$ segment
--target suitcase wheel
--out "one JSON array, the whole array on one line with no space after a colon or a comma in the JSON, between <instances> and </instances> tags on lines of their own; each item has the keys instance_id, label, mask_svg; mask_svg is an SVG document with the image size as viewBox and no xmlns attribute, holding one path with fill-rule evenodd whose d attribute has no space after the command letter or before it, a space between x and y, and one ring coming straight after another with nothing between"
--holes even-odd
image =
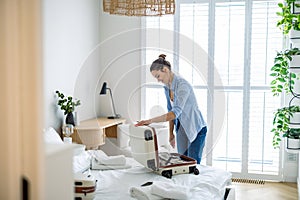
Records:
<instances>
[{"instance_id":1,"label":"suitcase wheel","mask_svg":"<svg viewBox=\"0 0 300 200\"><path fill-rule=\"evenodd\" d=\"M162 172L162 176L168 178L172 178L172 170L166 170L168 171L164 171Z\"/></svg>"},{"instance_id":2,"label":"suitcase wheel","mask_svg":"<svg viewBox=\"0 0 300 200\"><path fill-rule=\"evenodd\" d=\"M199 174L199 171L195 166L194 170L194 174L197 175Z\"/></svg>"}]
</instances>

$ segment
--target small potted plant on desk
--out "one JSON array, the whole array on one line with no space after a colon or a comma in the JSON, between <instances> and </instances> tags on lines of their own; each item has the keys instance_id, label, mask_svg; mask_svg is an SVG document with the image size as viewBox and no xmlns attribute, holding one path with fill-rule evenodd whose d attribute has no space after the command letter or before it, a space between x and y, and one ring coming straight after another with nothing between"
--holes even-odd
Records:
<instances>
[{"instance_id":1,"label":"small potted plant on desk","mask_svg":"<svg viewBox=\"0 0 300 200\"><path fill-rule=\"evenodd\" d=\"M73 124L71 125L75 126L75 124L73 112L75 111L75 107L80 105L80 100L76 100L71 96L66 96L62 93L58 91L56 91L56 93L59 99L57 104L63 112L64 110L64 115L66 115L66 124Z\"/></svg>"}]
</instances>

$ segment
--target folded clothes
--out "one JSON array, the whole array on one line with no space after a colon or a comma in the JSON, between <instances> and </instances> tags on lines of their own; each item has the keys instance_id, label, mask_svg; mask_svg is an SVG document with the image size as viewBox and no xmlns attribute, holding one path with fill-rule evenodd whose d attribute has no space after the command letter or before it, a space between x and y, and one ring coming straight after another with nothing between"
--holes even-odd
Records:
<instances>
[{"instance_id":1,"label":"folded clothes","mask_svg":"<svg viewBox=\"0 0 300 200\"><path fill-rule=\"evenodd\" d=\"M98 150L93 153L93 156L98 163L98 164L107 165L111 165L109 166L116 165L126 165L126 159L124 155L111 156L107 156L103 151L99 150Z\"/></svg>"},{"instance_id":2,"label":"folded clothes","mask_svg":"<svg viewBox=\"0 0 300 200\"><path fill-rule=\"evenodd\" d=\"M163 198L172 199L179 199L183 200L185 199L189 199L189 188L183 186L177 185L173 183L160 181L154 181L151 187L151 194L153 194L159 196Z\"/></svg>"},{"instance_id":3,"label":"folded clothes","mask_svg":"<svg viewBox=\"0 0 300 200\"><path fill-rule=\"evenodd\" d=\"M99 162L94 158L93 157L91 164L91 169L98 170L106 170L121 169L127 169L131 167L131 166L126 164L122 165L111 165L99 164Z\"/></svg>"},{"instance_id":4,"label":"folded clothes","mask_svg":"<svg viewBox=\"0 0 300 200\"><path fill-rule=\"evenodd\" d=\"M164 198L151 194L151 186L145 186L143 187L131 187L130 190L130 195L138 200L160 200Z\"/></svg>"}]
</instances>

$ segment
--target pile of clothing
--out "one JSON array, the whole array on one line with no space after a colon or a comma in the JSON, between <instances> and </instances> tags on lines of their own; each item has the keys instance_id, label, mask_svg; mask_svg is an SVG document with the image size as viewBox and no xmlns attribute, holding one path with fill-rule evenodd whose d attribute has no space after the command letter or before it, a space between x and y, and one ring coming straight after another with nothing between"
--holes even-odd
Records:
<instances>
[{"instance_id":1,"label":"pile of clothing","mask_svg":"<svg viewBox=\"0 0 300 200\"><path fill-rule=\"evenodd\" d=\"M93 151L92 155L91 168L92 169L100 170L117 169L124 169L132 167L126 163L126 159L124 155L109 156L101 150L96 150L98 151Z\"/></svg>"},{"instance_id":2,"label":"pile of clothing","mask_svg":"<svg viewBox=\"0 0 300 200\"><path fill-rule=\"evenodd\" d=\"M180 155L179 154L177 155L172 155L171 153L167 152L159 152L159 158L160 166L164 166L180 164L185 163L185 161L181 159Z\"/></svg>"}]
</instances>

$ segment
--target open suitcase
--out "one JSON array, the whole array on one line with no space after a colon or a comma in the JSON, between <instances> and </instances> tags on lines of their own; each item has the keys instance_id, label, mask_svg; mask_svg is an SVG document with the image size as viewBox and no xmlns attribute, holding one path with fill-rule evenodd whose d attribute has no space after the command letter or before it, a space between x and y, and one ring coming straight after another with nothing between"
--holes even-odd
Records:
<instances>
[{"instance_id":1,"label":"open suitcase","mask_svg":"<svg viewBox=\"0 0 300 200\"><path fill-rule=\"evenodd\" d=\"M157 138L155 128L148 126L142 126L136 127L132 124L130 127L130 144L133 158L140 163L146 167L161 175L165 177L170 178L174 175L178 174L193 173L198 176L199 171L196 167L197 163L195 159L177 153L159 152L157 142Z\"/></svg>"},{"instance_id":2,"label":"open suitcase","mask_svg":"<svg viewBox=\"0 0 300 200\"><path fill-rule=\"evenodd\" d=\"M78 173L74 175L74 179L75 195L75 200L90 200L94 199L95 192L96 190L96 186L97 180L96 180L90 175L88 174Z\"/></svg>"}]
</instances>

